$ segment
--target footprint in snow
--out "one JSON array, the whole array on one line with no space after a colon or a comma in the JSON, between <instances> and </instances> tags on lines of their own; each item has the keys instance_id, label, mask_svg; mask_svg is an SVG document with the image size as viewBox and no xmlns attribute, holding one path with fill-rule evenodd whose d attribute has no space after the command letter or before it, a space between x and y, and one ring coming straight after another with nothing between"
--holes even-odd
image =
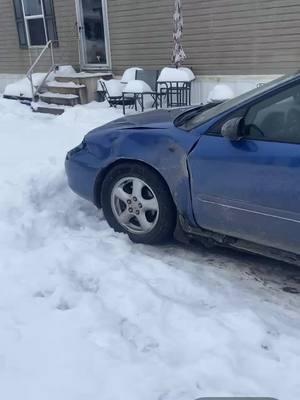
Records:
<instances>
[{"instance_id":1,"label":"footprint in snow","mask_svg":"<svg viewBox=\"0 0 300 400\"><path fill-rule=\"evenodd\" d=\"M57 304L56 308L61 311L66 311L72 309L72 306L64 299L60 299L59 303Z\"/></svg>"},{"instance_id":2,"label":"footprint in snow","mask_svg":"<svg viewBox=\"0 0 300 400\"><path fill-rule=\"evenodd\" d=\"M121 336L139 351L146 353L153 351L159 347L159 343L155 339L150 337L143 334L138 326L130 322L126 319L123 319L120 324Z\"/></svg>"},{"instance_id":3,"label":"footprint in snow","mask_svg":"<svg viewBox=\"0 0 300 400\"><path fill-rule=\"evenodd\" d=\"M40 290L34 293L33 296L33 297L40 298L45 298L50 297L53 293L53 291L48 289L44 290Z\"/></svg>"}]
</instances>

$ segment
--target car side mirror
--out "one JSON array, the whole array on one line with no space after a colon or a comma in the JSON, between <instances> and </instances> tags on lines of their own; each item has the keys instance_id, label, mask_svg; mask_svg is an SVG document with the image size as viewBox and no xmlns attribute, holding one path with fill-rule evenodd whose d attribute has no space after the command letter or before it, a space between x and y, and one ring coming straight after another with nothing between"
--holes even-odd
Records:
<instances>
[{"instance_id":1,"label":"car side mirror","mask_svg":"<svg viewBox=\"0 0 300 400\"><path fill-rule=\"evenodd\" d=\"M232 141L240 140L242 136L241 129L243 118L241 117L236 117L229 120L224 123L221 129L221 134L222 136L227 138Z\"/></svg>"}]
</instances>

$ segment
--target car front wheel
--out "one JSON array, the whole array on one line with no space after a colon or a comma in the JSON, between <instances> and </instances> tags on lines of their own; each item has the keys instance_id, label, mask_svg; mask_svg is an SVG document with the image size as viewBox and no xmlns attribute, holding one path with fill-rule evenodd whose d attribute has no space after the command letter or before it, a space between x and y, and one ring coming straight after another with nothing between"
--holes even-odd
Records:
<instances>
[{"instance_id":1,"label":"car front wheel","mask_svg":"<svg viewBox=\"0 0 300 400\"><path fill-rule=\"evenodd\" d=\"M104 215L110 225L115 231L127 233L131 240L135 242L149 244L157 244L165 242L171 239L175 228L176 218L176 210L168 188L165 183L158 174L148 167L140 164L127 163L115 166L107 174L103 182L101 194L101 199Z\"/></svg>"}]
</instances>

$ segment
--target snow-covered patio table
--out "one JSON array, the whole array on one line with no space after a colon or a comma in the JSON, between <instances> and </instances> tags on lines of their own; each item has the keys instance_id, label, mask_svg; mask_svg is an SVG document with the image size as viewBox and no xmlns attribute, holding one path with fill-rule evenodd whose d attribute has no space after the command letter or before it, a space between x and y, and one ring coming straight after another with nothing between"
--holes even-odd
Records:
<instances>
[{"instance_id":1,"label":"snow-covered patio table","mask_svg":"<svg viewBox=\"0 0 300 400\"><path fill-rule=\"evenodd\" d=\"M194 74L190 69L185 67L175 68L166 67L162 70L158 80L161 96L164 96L166 99L166 103L167 107L176 107L187 106L191 104L191 83L195 78Z\"/></svg>"},{"instance_id":2,"label":"snow-covered patio table","mask_svg":"<svg viewBox=\"0 0 300 400\"><path fill-rule=\"evenodd\" d=\"M150 86L145 82L141 80L132 80L126 84L123 90L123 99L127 98L128 96L132 96L135 100L136 108L139 103L142 113L145 108L145 102L152 107L158 108L159 99L161 99L161 95L157 92L152 90ZM123 114L125 114L125 102L123 102ZM150 102L148 101L150 97ZM161 106L161 100L160 103Z\"/></svg>"}]
</instances>

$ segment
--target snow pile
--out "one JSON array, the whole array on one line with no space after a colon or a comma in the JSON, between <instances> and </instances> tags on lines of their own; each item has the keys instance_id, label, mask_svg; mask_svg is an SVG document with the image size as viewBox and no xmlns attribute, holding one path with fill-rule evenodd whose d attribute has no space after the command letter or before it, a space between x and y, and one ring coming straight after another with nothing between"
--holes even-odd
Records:
<instances>
[{"instance_id":1,"label":"snow pile","mask_svg":"<svg viewBox=\"0 0 300 400\"><path fill-rule=\"evenodd\" d=\"M17 97L31 98L32 96L31 85L29 80L26 76L25 78L19 80L6 86L4 92L4 96ZM56 73L61 76L66 76L71 73L75 73L74 67L70 66L60 66L58 71L55 73L53 71L47 78L46 82L50 82L54 80ZM34 73L32 76L34 86L37 87L41 84L45 77L47 73Z\"/></svg>"},{"instance_id":2,"label":"snow pile","mask_svg":"<svg viewBox=\"0 0 300 400\"><path fill-rule=\"evenodd\" d=\"M136 67L132 67L125 70L121 79L122 84L123 83L127 83L133 80L135 80L136 75L136 71L138 70L142 70L142 68Z\"/></svg>"},{"instance_id":3,"label":"snow pile","mask_svg":"<svg viewBox=\"0 0 300 400\"><path fill-rule=\"evenodd\" d=\"M29 80L26 76L25 78L21 79L14 83L8 84L5 89L4 92L4 96L19 97L31 98L32 96L31 85ZM44 73L34 73L32 76L33 80L33 84L36 88L37 87L41 84L44 79L46 74ZM50 81L54 79L53 75L51 73L48 79Z\"/></svg>"},{"instance_id":4,"label":"snow pile","mask_svg":"<svg viewBox=\"0 0 300 400\"><path fill-rule=\"evenodd\" d=\"M189 81L191 81L195 80L195 76L193 72L190 68L184 67L180 67L179 70L186 73L187 77L188 77Z\"/></svg>"},{"instance_id":5,"label":"snow pile","mask_svg":"<svg viewBox=\"0 0 300 400\"><path fill-rule=\"evenodd\" d=\"M195 75L193 73L190 69L185 67L176 68L164 67L159 75L158 82L189 82L195 79Z\"/></svg>"},{"instance_id":6,"label":"snow pile","mask_svg":"<svg viewBox=\"0 0 300 400\"><path fill-rule=\"evenodd\" d=\"M227 100L233 98L234 96L233 90L227 85L225 84L217 84L210 92L207 100L208 102L221 101Z\"/></svg>"},{"instance_id":7,"label":"snow pile","mask_svg":"<svg viewBox=\"0 0 300 400\"><path fill-rule=\"evenodd\" d=\"M152 92L152 90L150 86L145 82L141 80L134 80L129 82L128 82L124 88L123 92L138 93Z\"/></svg>"},{"instance_id":8,"label":"snow pile","mask_svg":"<svg viewBox=\"0 0 300 400\"><path fill-rule=\"evenodd\" d=\"M121 81L117 79L103 80L102 79L98 81L97 86L97 90L101 91L103 90L102 87L101 82L103 82L108 92L109 96L115 97L120 96L122 96L122 94L124 86L121 82Z\"/></svg>"},{"instance_id":9,"label":"snow pile","mask_svg":"<svg viewBox=\"0 0 300 400\"><path fill-rule=\"evenodd\" d=\"M17 102L0 99L0 174L0 399L11 400L29 399L34 400L114 400L192 400L202 396L272 396L284 400L299 399L300 341L299 296L283 292L281 288L298 282L299 271L271 261L219 250L192 250L175 244L156 248L132 244L125 235L114 233L94 206L79 198L69 190L64 173L65 152L79 143L88 130L121 116L121 111L96 103L69 109L60 117L36 114Z\"/></svg>"},{"instance_id":10,"label":"snow pile","mask_svg":"<svg viewBox=\"0 0 300 400\"><path fill-rule=\"evenodd\" d=\"M64 66L59 66L58 70L56 72L57 75L64 76L68 76L73 74L76 73L75 69L70 65L66 65Z\"/></svg>"}]
</instances>

